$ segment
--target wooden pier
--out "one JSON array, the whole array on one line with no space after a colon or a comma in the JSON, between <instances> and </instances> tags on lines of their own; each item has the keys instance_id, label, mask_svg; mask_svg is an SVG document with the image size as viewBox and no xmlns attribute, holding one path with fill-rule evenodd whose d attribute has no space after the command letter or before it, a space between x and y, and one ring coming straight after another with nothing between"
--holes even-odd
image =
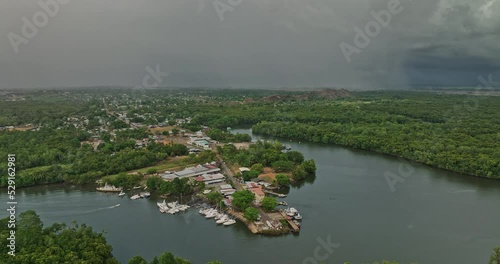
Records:
<instances>
[{"instance_id":1,"label":"wooden pier","mask_svg":"<svg viewBox=\"0 0 500 264\"><path fill-rule=\"evenodd\" d=\"M283 217L288 223L292 229L292 232L295 233L299 233L300 229L292 220L287 219L288 216L281 210L279 210L280 213Z\"/></svg>"},{"instance_id":2,"label":"wooden pier","mask_svg":"<svg viewBox=\"0 0 500 264\"><path fill-rule=\"evenodd\" d=\"M287 196L283 194L282 194L267 190L263 190L263 192L269 194L283 198Z\"/></svg>"}]
</instances>

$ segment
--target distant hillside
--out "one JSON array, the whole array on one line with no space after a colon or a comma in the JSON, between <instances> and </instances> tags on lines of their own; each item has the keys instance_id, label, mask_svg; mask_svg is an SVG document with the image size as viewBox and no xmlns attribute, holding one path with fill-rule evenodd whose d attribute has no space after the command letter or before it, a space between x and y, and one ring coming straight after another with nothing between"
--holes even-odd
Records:
<instances>
[{"instance_id":1,"label":"distant hillside","mask_svg":"<svg viewBox=\"0 0 500 264\"><path fill-rule=\"evenodd\" d=\"M324 90L312 91L307 93L295 95L286 94L266 96L261 99L264 101L270 102L275 101L292 101L300 100L323 99L334 99L346 97L350 97L351 93L345 89L322 89Z\"/></svg>"}]
</instances>

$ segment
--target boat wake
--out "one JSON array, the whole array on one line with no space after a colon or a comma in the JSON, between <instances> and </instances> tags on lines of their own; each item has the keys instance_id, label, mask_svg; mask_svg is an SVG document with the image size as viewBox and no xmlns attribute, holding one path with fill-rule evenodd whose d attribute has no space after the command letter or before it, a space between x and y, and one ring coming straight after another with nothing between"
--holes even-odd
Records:
<instances>
[{"instance_id":1,"label":"boat wake","mask_svg":"<svg viewBox=\"0 0 500 264\"><path fill-rule=\"evenodd\" d=\"M458 190L454 191L452 191L450 192L454 194L467 193L474 193L477 191L475 190Z\"/></svg>"},{"instance_id":2,"label":"boat wake","mask_svg":"<svg viewBox=\"0 0 500 264\"><path fill-rule=\"evenodd\" d=\"M78 212L72 213L66 215L62 215L59 217L67 217L79 215L83 215L95 213L100 211L113 209L119 207L120 205L121 204L117 204L115 205L101 208L93 209L91 210Z\"/></svg>"}]
</instances>

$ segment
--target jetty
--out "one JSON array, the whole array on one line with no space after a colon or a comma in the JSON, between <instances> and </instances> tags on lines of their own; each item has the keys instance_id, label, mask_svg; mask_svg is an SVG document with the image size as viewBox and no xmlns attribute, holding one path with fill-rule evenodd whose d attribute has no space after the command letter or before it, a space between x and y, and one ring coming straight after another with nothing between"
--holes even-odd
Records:
<instances>
[{"instance_id":1,"label":"jetty","mask_svg":"<svg viewBox=\"0 0 500 264\"><path fill-rule=\"evenodd\" d=\"M278 193L271 191L267 190L263 190L263 192L268 194L276 196L282 198L286 197L288 195Z\"/></svg>"},{"instance_id":2,"label":"jetty","mask_svg":"<svg viewBox=\"0 0 500 264\"><path fill-rule=\"evenodd\" d=\"M283 211L284 210L279 210L279 212L288 223L292 229L292 232L295 233L299 233L300 229L294 222L290 219L289 218Z\"/></svg>"},{"instance_id":3,"label":"jetty","mask_svg":"<svg viewBox=\"0 0 500 264\"><path fill-rule=\"evenodd\" d=\"M230 215L236 218L245 224L252 233L255 234L259 233L259 231L255 224L252 222L251 222L244 218L243 213L234 211L235 210L229 209L226 212Z\"/></svg>"}]
</instances>

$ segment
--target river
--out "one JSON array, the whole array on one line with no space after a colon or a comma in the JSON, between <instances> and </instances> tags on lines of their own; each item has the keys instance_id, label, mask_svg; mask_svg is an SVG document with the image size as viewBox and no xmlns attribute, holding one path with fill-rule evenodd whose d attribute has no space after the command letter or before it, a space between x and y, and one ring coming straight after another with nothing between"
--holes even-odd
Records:
<instances>
[{"instance_id":1,"label":"river","mask_svg":"<svg viewBox=\"0 0 500 264\"><path fill-rule=\"evenodd\" d=\"M402 262L435 263L487 263L492 249L500 244L500 181L471 177L441 170L420 164L409 164L390 156L336 146L283 140L295 150L302 152L307 159L315 159L317 167L316 178L300 187L291 188L286 201L303 215L301 234L278 237L267 237L251 234L241 222L229 227L217 226L213 220L206 220L194 209L179 215L160 214L156 207L156 199L129 200L116 195L96 192L94 188L65 185L41 186L17 190L18 212L31 209L36 210L46 225L55 222L70 222L74 220L91 225L98 231L106 231L106 239L114 248L113 253L123 264L134 255L140 255L149 260L154 256L168 251L197 263L205 263L210 260L221 260L224 264L241 263L314 263L313 259L326 258L325 263L342 263L349 260L352 264L388 259ZM396 183L392 192L384 176L388 173L400 174L399 167L404 169L404 181ZM327 254L322 249L315 258L315 250L329 240L337 246ZM6 216L6 204L2 203L1 218ZM5 190L0 195L1 201L7 201ZM250 129L235 131L251 133Z\"/></svg>"}]
</instances>

